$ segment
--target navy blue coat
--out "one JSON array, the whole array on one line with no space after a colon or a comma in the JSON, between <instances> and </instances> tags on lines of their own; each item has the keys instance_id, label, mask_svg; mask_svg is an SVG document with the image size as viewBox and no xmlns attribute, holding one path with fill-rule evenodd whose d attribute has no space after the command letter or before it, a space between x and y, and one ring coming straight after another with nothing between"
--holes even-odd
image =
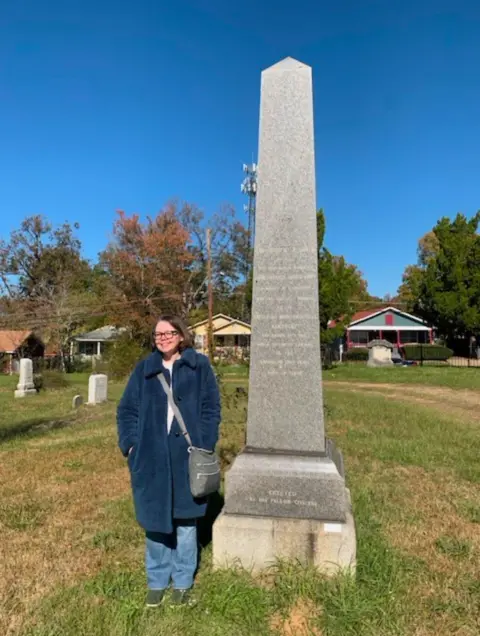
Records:
<instances>
[{"instance_id":1,"label":"navy blue coat","mask_svg":"<svg viewBox=\"0 0 480 636\"><path fill-rule=\"evenodd\" d=\"M147 531L169 533L173 532L173 519L190 519L204 516L206 511L206 500L192 498L189 484L187 443L176 420L172 422L171 432L167 435L167 397L157 377L162 372L170 384L170 372L163 367L161 354L157 350L137 365L129 380L117 409L118 442L122 454L128 458L136 517L139 524ZM218 438L218 430L221 417L219 392L215 376L207 358L188 347L174 364L172 369L174 398L181 412L194 446L213 450Z\"/></svg>"}]
</instances>

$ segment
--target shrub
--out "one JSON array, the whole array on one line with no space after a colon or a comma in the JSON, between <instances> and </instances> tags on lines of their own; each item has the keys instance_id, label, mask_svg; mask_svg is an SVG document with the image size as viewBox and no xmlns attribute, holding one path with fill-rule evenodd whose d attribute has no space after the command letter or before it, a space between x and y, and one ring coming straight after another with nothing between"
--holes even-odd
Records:
<instances>
[{"instance_id":1,"label":"shrub","mask_svg":"<svg viewBox=\"0 0 480 636\"><path fill-rule=\"evenodd\" d=\"M71 359L68 371L72 373L83 373L92 371L92 364L91 360L83 359L79 356L76 356Z\"/></svg>"},{"instance_id":2,"label":"shrub","mask_svg":"<svg viewBox=\"0 0 480 636\"><path fill-rule=\"evenodd\" d=\"M345 353L344 358L345 361L353 362L364 361L368 361L369 353L367 348L360 347L358 348L354 348L350 349Z\"/></svg>"},{"instance_id":3,"label":"shrub","mask_svg":"<svg viewBox=\"0 0 480 636\"><path fill-rule=\"evenodd\" d=\"M57 371L46 370L41 373L34 374L33 378L33 382L37 392L44 390L48 390L63 389L68 387L69 383L64 373Z\"/></svg>"},{"instance_id":4,"label":"shrub","mask_svg":"<svg viewBox=\"0 0 480 636\"><path fill-rule=\"evenodd\" d=\"M135 366L148 352L144 349L127 334L122 334L117 340L108 347L104 355L104 360L96 364L95 367L97 372L105 372L115 378L124 378L132 372Z\"/></svg>"},{"instance_id":5,"label":"shrub","mask_svg":"<svg viewBox=\"0 0 480 636\"><path fill-rule=\"evenodd\" d=\"M452 350L444 346L436 344L426 344L418 345L412 344L414 345L405 345L402 347L405 359L415 361L421 360L442 361L448 360L453 354Z\"/></svg>"}]
</instances>

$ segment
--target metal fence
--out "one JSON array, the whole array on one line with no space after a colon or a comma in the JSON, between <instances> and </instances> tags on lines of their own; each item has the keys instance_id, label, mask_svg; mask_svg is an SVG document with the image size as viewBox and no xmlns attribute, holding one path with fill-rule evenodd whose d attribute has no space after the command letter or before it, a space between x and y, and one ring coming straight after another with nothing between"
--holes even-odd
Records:
<instances>
[{"instance_id":1,"label":"metal fence","mask_svg":"<svg viewBox=\"0 0 480 636\"><path fill-rule=\"evenodd\" d=\"M453 356L446 361L436 360L431 360L421 359L418 361L416 361L418 365L423 366L459 367L470 368L476 368L480 369L480 359L473 357Z\"/></svg>"},{"instance_id":2,"label":"metal fence","mask_svg":"<svg viewBox=\"0 0 480 636\"><path fill-rule=\"evenodd\" d=\"M338 348L332 346L327 344L321 344L321 354L322 368L327 369L332 368L336 362L340 362L340 356Z\"/></svg>"}]
</instances>

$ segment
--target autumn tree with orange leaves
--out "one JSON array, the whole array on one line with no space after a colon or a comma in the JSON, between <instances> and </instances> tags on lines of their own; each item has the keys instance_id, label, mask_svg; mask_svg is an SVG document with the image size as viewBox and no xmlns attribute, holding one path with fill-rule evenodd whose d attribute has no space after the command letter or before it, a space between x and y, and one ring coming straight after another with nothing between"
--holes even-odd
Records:
<instances>
[{"instance_id":1,"label":"autumn tree with orange leaves","mask_svg":"<svg viewBox=\"0 0 480 636\"><path fill-rule=\"evenodd\" d=\"M186 291L191 275L190 268L193 258L189 245L190 235L178 218L176 207L170 203L153 218L148 217L145 223L141 222L138 215L127 216L125 212L119 211L113 230L113 239L100 256L102 274L99 279L106 315L112 324L127 327L131 337L144 346L149 344L152 325L157 317L165 313L184 313Z\"/></svg>"}]
</instances>

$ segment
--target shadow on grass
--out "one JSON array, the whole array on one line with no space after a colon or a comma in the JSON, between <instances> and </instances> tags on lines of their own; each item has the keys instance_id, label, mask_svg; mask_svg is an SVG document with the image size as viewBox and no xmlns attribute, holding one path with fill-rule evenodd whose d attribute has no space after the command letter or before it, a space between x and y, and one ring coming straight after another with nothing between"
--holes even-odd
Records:
<instances>
[{"instance_id":1,"label":"shadow on grass","mask_svg":"<svg viewBox=\"0 0 480 636\"><path fill-rule=\"evenodd\" d=\"M72 424L73 420L73 417L68 417L60 419L42 418L36 418L19 423L2 426L0 429L0 443L22 436L41 434L52 430L66 427Z\"/></svg>"},{"instance_id":2,"label":"shadow on grass","mask_svg":"<svg viewBox=\"0 0 480 636\"><path fill-rule=\"evenodd\" d=\"M215 521L223 508L224 502L224 497L218 492L211 495L208 500L207 509L205 517L199 519L197 523L198 540L202 549L206 548L212 541L213 526Z\"/></svg>"},{"instance_id":3,"label":"shadow on grass","mask_svg":"<svg viewBox=\"0 0 480 636\"><path fill-rule=\"evenodd\" d=\"M203 561L203 553L212 542L213 528L215 521L223 509L224 503L224 498L218 491L209 497L205 516L197 520L198 554L198 562L195 576L197 575Z\"/></svg>"}]
</instances>

